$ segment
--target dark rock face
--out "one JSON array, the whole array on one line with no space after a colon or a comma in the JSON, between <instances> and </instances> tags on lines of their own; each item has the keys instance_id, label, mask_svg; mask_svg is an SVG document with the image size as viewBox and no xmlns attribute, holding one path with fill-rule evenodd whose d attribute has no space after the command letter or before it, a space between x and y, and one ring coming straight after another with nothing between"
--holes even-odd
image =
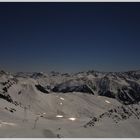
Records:
<instances>
[{"instance_id":1,"label":"dark rock face","mask_svg":"<svg viewBox=\"0 0 140 140\"><path fill-rule=\"evenodd\" d=\"M6 107L4 108L12 113L13 113L17 110L14 108L10 108Z\"/></svg>"},{"instance_id":2,"label":"dark rock face","mask_svg":"<svg viewBox=\"0 0 140 140\"><path fill-rule=\"evenodd\" d=\"M138 85L138 84L134 82L130 82L130 87L125 87L121 89L118 89L118 94L117 95L120 100L125 104L131 104L136 103L140 101L140 85Z\"/></svg>"},{"instance_id":3,"label":"dark rock face","mask_svg":"<svg viewBox=\"0 0 140 140\"><path fill-rule=\"evenodd\" d=\"M7 91L8 91L6 86L5 88L4 86L3 90L5 94Z\"/></svg>"},{"instance_id":4,"label":"dark rock face","mask_svg":"<svg viewBox=\"0 0 140 140\"><path fill-rule=\"evenodd\" d=\"M127 105L128 104L129 104L133 103L132 98L131 100L131 96L130 98L127 93L129 92L127 91L118 89L118 91L117 96L119 100L123 103Z\"/></svg>"},{"instance_id":5,"label":"dark rock face","mask_svg":"<svg viewBox=\"0 0 140 140\"><path fill-rule=\"evenodd\" d=\"M99 86L98 84L100 90L99 90L98 94L102 96L110 97L111 98L115 98L115 97L114 93L110 91L110 81L108 77L106 77L102 78L99 82Z\"/></svg>"},{"instance_id":6,"label":"dark rock face","mask_svg":"<svg viewBox=\"0 0 140 140\"><path fill-rule=\"evenodd\" d=\"M52 89L54 93L55 92L61 92L65 93L70 92L81 92L85 93L83 92L87 93L94 94L91 89L89 89L87 85L73 86L72 87L68 86L67 86L63 88L59 88L59 84L58 86L56 86Z\"/></svg>"},{"instance_id":7,"label":"dark rock face","mask_svg":"<svg viewBox=\"0 0 140 140\"><path fill-rule=\"evenodd\" d=\"M50 93L48 91L44 89L45 88L40 85L35 85L35 86L37 89L38 90L41 92L46 93Z\"/></svg>"},{"instance_id":8,"label":"dark rock face","mask_svg":"<svg viewBox=\"0 0 140 140\"><path fill-rule=\"evenodd\" d=\"M101 79L99 83L99 87L100 91L106 92L107 90L108 92L110 81L107 77L105 77Z\"/></svg>"},{"instance_id":9,"label":"dark rock face","mask_svg":"<svg viewBox=\"0 0 140 140\"><path fill-rule=\"evenodd\" d=\"M4 70L0 70L0 75L6 75L7 74Z\"/></svg>"},{"instance_id":10,"label":"dark rock face","mask_svg":"<svg viewBox=\"0 0 140 140\"><path fill-rule=\"evenodd\" d=\"M90 127L92 127L96 125L96 123L101 122L99 121L104 121L105 118L107 118L111 119L114 123L118 123L122 121L126 120L132 117L135 117L136 119L140 119L140 114L139 103L136 105L126 105L118 106L115 108L110 109L107 111L103 113L96 117L94 115L92 118L89 122L84 125L85 128Z\"/></svg>"},{"instance_id":11,"label":"dark rock face","mask_svg":"<svg viewBox=\"0 0 140 140\"><path fill-rule=\"evenodd\" d=\"M36 79L37 78L42 78L46 76L42 73L36 73L38 72L34 73L29 77Z\"/></svg>"},{"instance_id":12,"label":"dark rock face","mask_svg":"<svg viewBox=\"0 0 140 140\"><path fill-rule=\"evenodd\" d=\"M138 71L129 71L131 72L117 73L109 73L104 76L104 77L99 80L98 88L99 88L98 94L102 96L110 97L111 98L115 98L125 104L129 104L138 103L136 102L140 101L140 85L138 81L139 79L140 81L140 72ZM120 82L116 82L118 79L123 81L127 83L128 84L127 86L119 83ZM115 88L117 92L118 93L114 93L111 89L111 88ZM110 84L112 83L110 82L115 83L116 87Z\"/></svg>"},{"instance_id":13,"label":"dark rock face","mask_svg":"<svg viewBox=\"0 0 140 140\"><path fill-rule=\"evenodd\" d=\"M8 92L9 88L13 86L15 84L16 84L17 81L16 78L11 78L13 79L10 79L5 82L1 82L1 84L3 87L2 88L2 92L0 92L0 98L5 100L16 105L17 105L16 101L13 101L13 100Z\"/></svg>"},{"instance_id":14,"label":"dark rock face","mask_svg":"<svg viewBox=\"0 0 140 140\"><path fill-rule=\"evenodd\" d=\"M8 95L6 95L0 94L0 98L1 98L11 103L13 102L12 98Z\"/></svg>"},{"instance_id":15,"label":"dark rock face","mask_svg":"<svg viewBox=\"0 0 140 140\"><path fill-rule=\"evenodd\" d=\"M105 91L100 91L98 92L100 96L105 96L111 98L115 98L115 97L114 93L108 90L107 91L103 92Z\"/></svg>"}]
</instances>

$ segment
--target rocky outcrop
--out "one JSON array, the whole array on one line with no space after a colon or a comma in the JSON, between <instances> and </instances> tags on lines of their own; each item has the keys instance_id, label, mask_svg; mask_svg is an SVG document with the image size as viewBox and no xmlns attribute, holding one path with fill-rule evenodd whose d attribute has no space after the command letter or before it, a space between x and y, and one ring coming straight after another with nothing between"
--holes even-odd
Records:
<instances>
[{"instance_id":1,"label":"rocky outcrop","mask_svg":"<svg viewBox=\"0 0 140 140\"><path fill-rule=\"evenodd\" d=\"M103 113L98 116L95 117L94 115L91 120L83 126L86 128L88 127L92 127L94 126L98 123L102 121L105 121L106 118L110 119L115 123L120 123L120 122L128 119L132 117L134 117L136 119L140 119L140 111L139 104L140 106L139 102L138 104L132 105L126 105L118 106L115 108L110 109L107 111Z\"/></svg>"}]
</instances>

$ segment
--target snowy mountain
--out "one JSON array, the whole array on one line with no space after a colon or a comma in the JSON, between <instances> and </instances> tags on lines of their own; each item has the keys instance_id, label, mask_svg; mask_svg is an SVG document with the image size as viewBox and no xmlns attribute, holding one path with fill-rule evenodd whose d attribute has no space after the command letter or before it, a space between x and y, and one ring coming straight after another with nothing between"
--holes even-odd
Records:
<instances>
[{"instance_id":1,"label":"snowy mountain","mask_svg":"<svg viewBox=\"0 0 140 140\"><path fill-rule=\"evenodd\" d=\"M71 74L67 73L49 72L51 73L35 72L31 73L25 72L11 73L3 71L0 71L0 137L140 137L139 129L140 127L139 121L140 115L140 71L116 72L105 72L91 71L75 73ZM119 124L119 129L124 131L117 132L118 128L117 124ZM131 124L132 129L128 129L128 126ZM23 133L23 131L26 127L27 132ZM82 133L81 135L80 130Z\"/></svg>"},{"instance_id":2,"label":"snowy mountain","mask_svg":"<svg viewBox=\"0 0 140 140\"><path fill-rule=\"evenodd\" d=\"M115 98L125 104L129 104L137 102L140 100L140 93L139 95L140 87L140 71L119 72L112 72L106 73L94 71L90 71L86 72L81 72L73 74L61 74L57 72L53 72L48 74L44 73L36 73L30 74L25 73L25 75L19 75L23 78L26 77L31 78L35 80L42 86L47 90L51 92L60 92L64 93L71 92L81 92L94 94L109 97L111 98Z\"/></svg>"}]
</instances>

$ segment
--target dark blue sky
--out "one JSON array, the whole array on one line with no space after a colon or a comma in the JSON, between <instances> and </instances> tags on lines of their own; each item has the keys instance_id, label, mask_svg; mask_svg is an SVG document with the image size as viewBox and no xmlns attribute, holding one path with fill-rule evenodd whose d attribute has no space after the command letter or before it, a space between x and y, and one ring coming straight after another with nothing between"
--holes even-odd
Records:
<instances>
[{"instance_id":1,"label":"dark blue sky","mask_svg":"<svg viewBox=\"0 0 140 140\"><path fill-rule=\"evenodd\" d=\"M10 71L48 71L52 70L66 72L82 71L85 70L93 69L101 71L123 71L127 70L140 69L140 3L76 3L70 3L65 3L0 3L0 68Z\"/></svg>"}]
</instances>

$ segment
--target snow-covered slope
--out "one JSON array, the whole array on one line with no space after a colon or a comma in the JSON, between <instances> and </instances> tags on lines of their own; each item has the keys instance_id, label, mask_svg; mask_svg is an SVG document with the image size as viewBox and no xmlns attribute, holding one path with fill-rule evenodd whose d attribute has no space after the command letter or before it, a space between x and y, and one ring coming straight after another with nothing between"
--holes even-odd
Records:
<instances>
[{"instance_id":1,"label":"snow-covered slope","mask_svg":"<svg viewBox=\"0 0 140 140\"><path fill-rule=\"evenodd\" d=\"M25 73L21 72L12 74L7 72L1 71L0 74L0 137L140 137L139 129L140 127L139 121L140 115L140 71L135 71L116 73L106 73L93 71L74 73L76 74L63 74L54 72L48 73Z\"/></svg>"}]
</instances>

